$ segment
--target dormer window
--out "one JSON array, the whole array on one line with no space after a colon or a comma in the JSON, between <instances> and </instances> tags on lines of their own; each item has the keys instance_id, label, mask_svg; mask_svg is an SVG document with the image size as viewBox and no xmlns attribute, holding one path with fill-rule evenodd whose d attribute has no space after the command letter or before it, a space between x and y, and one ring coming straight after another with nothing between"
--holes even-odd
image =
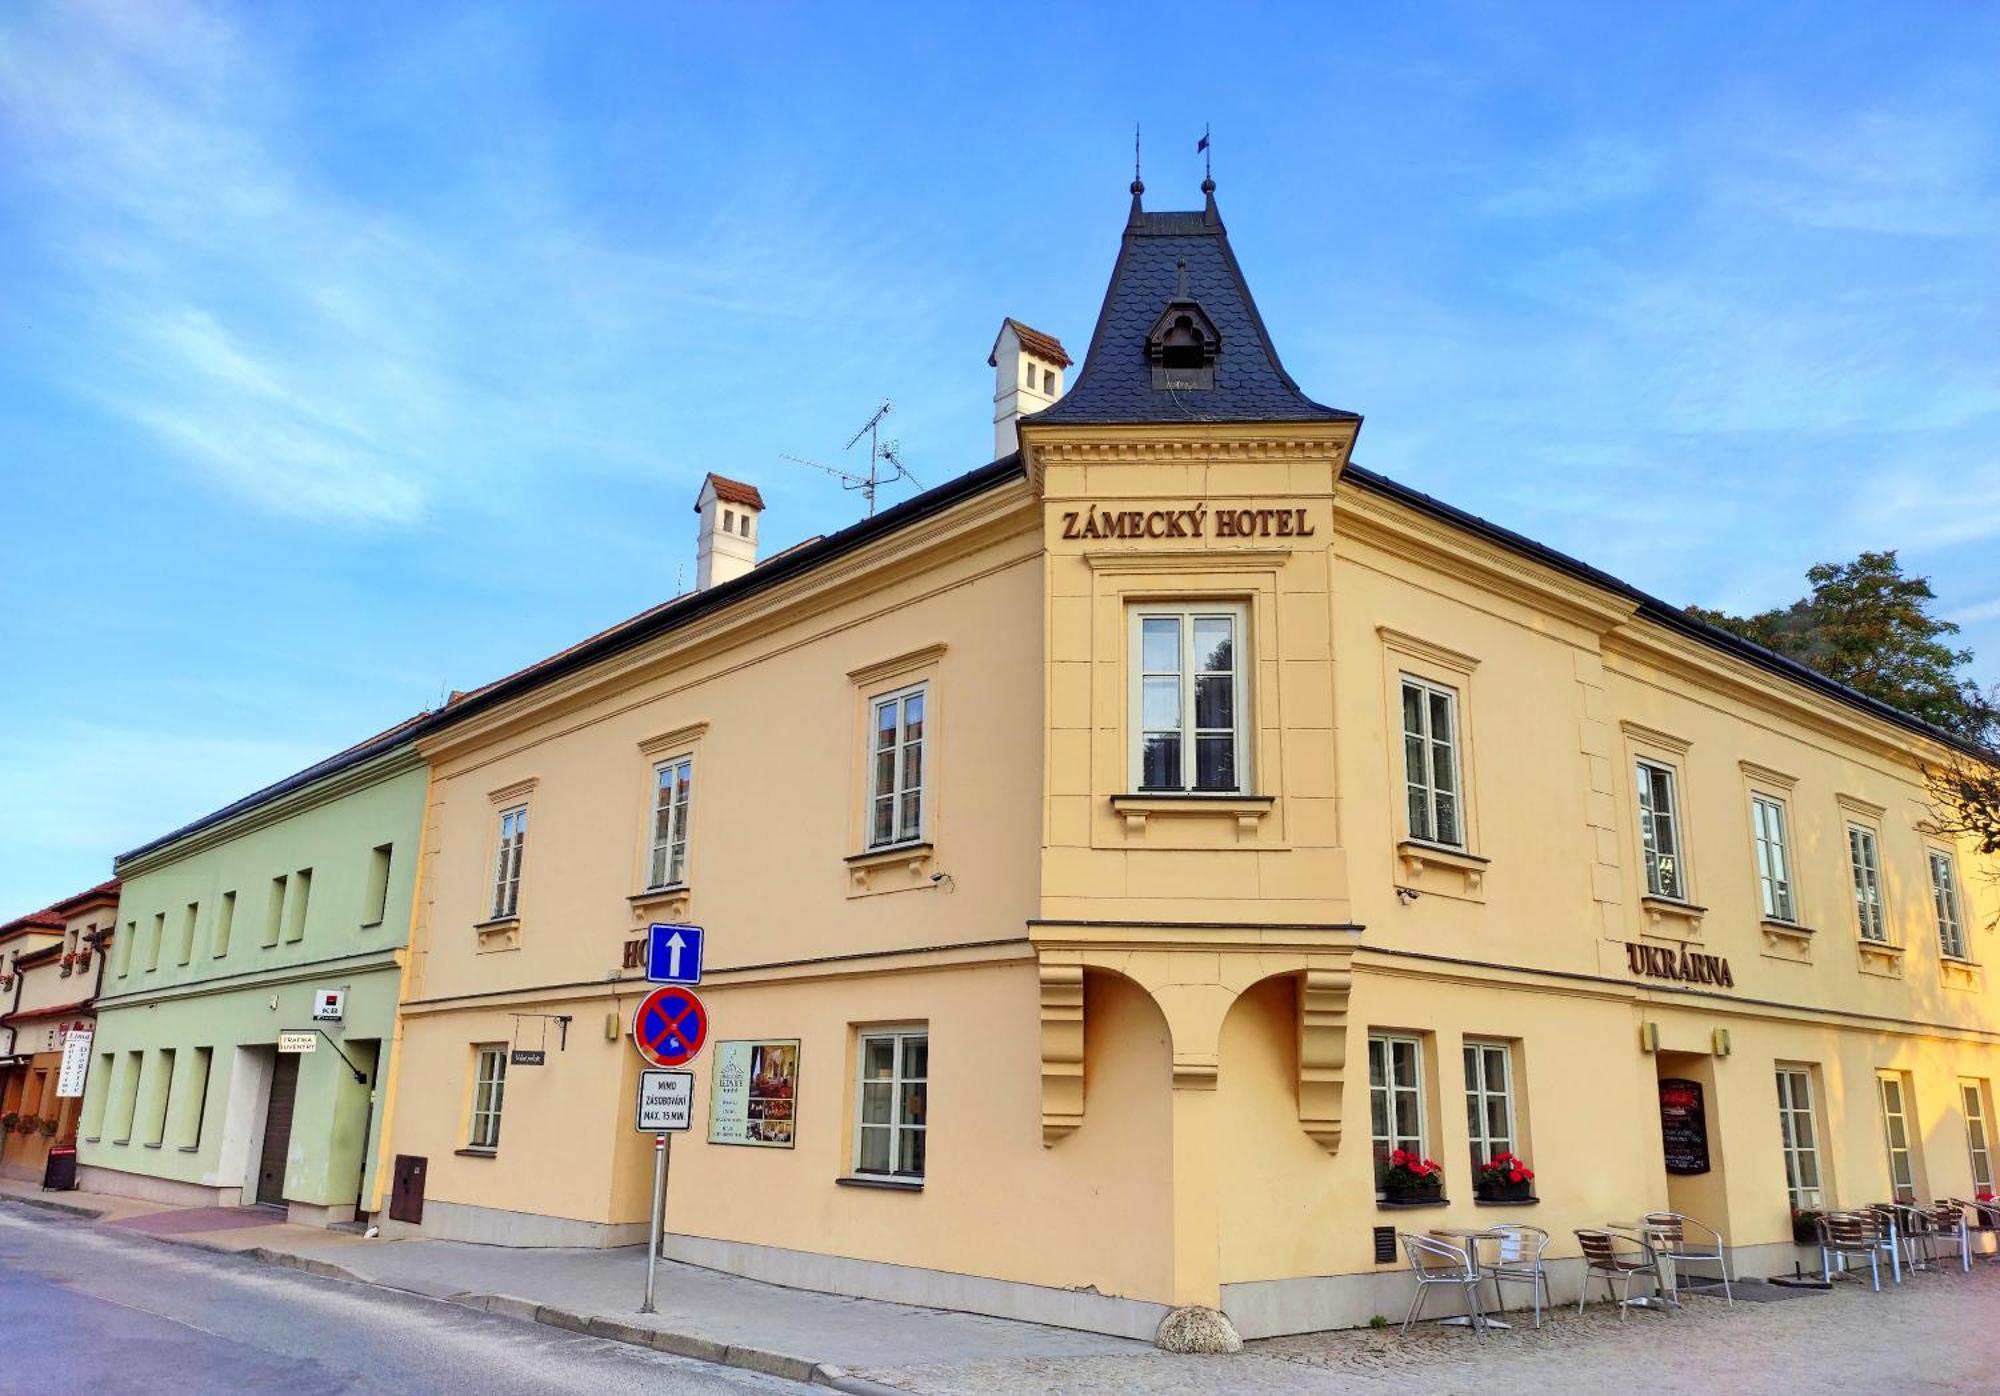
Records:
<instances>
[{"instance_id":1,"label":"dormer window","mask_svg":"<svg viewBox=\"0 0 2000 1396\"><path fill-rule=\"evenodd\" d=\"M1213 388L1213 365L1221 343L1216 327L1197 301L1183 295L1168 304L1148 334L1147 347L1154 388L1203 390Z\"/></svg>"}]
</instances>

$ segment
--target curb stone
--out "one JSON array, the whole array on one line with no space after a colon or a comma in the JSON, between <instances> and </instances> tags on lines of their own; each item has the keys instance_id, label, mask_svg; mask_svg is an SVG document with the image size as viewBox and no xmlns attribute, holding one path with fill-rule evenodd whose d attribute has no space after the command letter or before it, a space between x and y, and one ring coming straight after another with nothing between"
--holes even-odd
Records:
<instances>
[{"instance_id":1,"label":"curb stone","mask_svg":"<svg viewBox=\"0 0 2000 1396\"><path fill-rule=\"evenodd\" d=\"M91 1208L83 1205L15 1194L0 1195L0 1200L93 1220L100 1219L109 1214L106 1209Z\"/></svg>"},{"instance_id":2,"label":"curb stone","mask_svg":"<svg viewBox=\"0 0 2000 1396\"><path fill-rule=\"evenodd\" d=\"M819 1364L813 1371L812 1380L814 1384L823 1385L852 1396L911 1396L908 1391L848 1373L845 1369L829 1364Z\"/></svg>"}]
</instances>

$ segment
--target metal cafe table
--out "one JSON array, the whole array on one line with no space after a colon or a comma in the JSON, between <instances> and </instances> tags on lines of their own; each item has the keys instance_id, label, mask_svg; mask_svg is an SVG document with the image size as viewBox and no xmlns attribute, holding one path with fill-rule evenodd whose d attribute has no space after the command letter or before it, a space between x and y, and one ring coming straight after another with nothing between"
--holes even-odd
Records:
<instances>
[{"instance_id":1,"label":"metal cafe table","mask_svg":"<svg viewBox=\"0 0 2000 1396\"><path fill-rule=\"evenodd\" d=\"M1482 1243L1500 1243L1502 1235L1492 1230L1461 1228L1432 1228L1428 1234L1465 1249L1475 1266L1484 1274L1485 1268L1478 1249ZM1475 1321L1473 1313L1436 1320L1440 1326L1472 1327ZM1508 1330L1513 1326L1506 1321L1486 1315L1482 1310L1477 1319L1480 1325L1491 1329Z\"/></svg>"},{"instance_id":2,"label":"metal cafe table","mask_svg":"<svg viewBox=\"0 0 2000 1396\"><path fill-rule=\"evenodd\" d=\"M1606 1222L1602 1229L1635 1239L1654 1258L1658 1273L1658 1293L1651 1295L1642 1295L1622 1301L1627 1307L1665 1309L1681 1307L1674 1263L1663 1244L1666 1228L1648 1225L1642 1222Z\"/></svg>"}]
</instances>

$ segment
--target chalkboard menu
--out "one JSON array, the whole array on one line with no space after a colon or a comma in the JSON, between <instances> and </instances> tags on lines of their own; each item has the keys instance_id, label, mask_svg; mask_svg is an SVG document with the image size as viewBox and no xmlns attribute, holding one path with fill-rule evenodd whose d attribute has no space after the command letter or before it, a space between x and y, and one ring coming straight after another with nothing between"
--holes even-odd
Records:
<instances>
[{"instance_id":1,"label":"chalkboard menu","mask_svg":"<svg viewBox=\"0 0 2000 1396\"><path fill-rule=\"evenodd\" d=\"M1661 1078L1658 1084L1666 1172L1676 1175L1702 1174L1711 1170L1702 1085L1697 1081L1679 1078Z\"/></svg>"}]
</instances>

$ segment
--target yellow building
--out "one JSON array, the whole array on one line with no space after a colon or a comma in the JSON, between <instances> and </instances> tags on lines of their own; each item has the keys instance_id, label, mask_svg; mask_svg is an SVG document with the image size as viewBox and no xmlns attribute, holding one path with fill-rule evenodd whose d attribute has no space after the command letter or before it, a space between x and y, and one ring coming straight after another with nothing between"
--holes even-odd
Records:
<instances>
[{"instance_id":1,"label":"yellow building","mask_svg":"<svg viewBox=\"0 0 2000 1396\"><path fill-rule=\"evenodd\" d=\"M0 926L0 1032L6 1048L0 1054L0 1176L39 1180L47 1178L51 1149L73 1154L98 992L113 938L120 884L114 879ZM72 1059L65 1081L64 1057Z\"/></svg>"},{"instance_id":2,"label":"yellow building","mask_svg":"<svg viewBox=\"0 0 2000 1396\"><path fill-rule=\"evenodd\" d=\"M1558 1298L1581 1278L1572 1231L1672 1205L1720 1228L1742 1273L1791 1270L1791 1209L1990 1188L1991 1079L2000 1072L1988 867L1927 833L1920 765L1948 751L1943 735L1712 629L1604 574L1350 463L1360 418L1311 402L1282 369L1215 210L1144 213L1138 190L1088 356L1065 393L1062 345L1010 320L994 350L998 461L832 536L754 563L762 499L717 476L700 496L704 587L452 704L418 743L432 773L391 1135L399 1230L515 1244L629 1244L645 1234L652 1146L633 1127L638 938L653 920L704 926L711 1044L697 1064L696 1130L674 1146L666 1248L675 1257L786 1283L1148 1336L1173 1306L1221 1307L1246 1337L1362 1322L1406 1301L1408 1276L1378 1249L1385 1233L1517 1220L1551 1231ZM1400 1147L1443 1164L1442 1200L1386 1197L1383 1164ZM1476 1199L1472 1164L1506 1151L1533 1163L1532 1199Z\"/></svg>"}]
</instances>

